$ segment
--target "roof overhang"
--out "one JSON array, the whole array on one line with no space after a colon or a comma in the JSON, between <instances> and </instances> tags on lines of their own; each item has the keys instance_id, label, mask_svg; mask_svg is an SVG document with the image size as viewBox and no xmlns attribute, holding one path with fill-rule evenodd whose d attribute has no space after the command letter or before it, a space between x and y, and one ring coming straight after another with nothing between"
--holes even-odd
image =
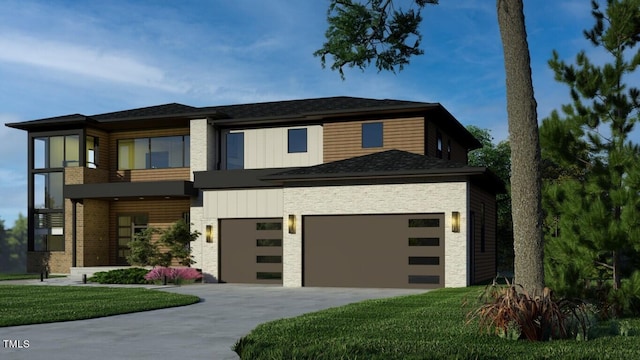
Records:
<instances>
[{"instance_id":1,"label":"roof overhang","mask_svg":"<svg viewBox=\"0 0 640 360\"><path fill-rule=\"evenodd\" d=\"M146 198L173 198L178 197L187 198L197 194L192 181L155 181L151 182L129 182L107 183L83 184L64 185L64 197L71 199L99 199Z\"/></svg>"},{"instance_id":2,"label":"roof overhang","mask_svg":"<svg viewBox=\"0 0 640 360\"><path fill-rule=\"evenodd\" d=\"M249 169L227 170L221 170L194 172L194 187L197 189L243 189L254 188L279 187L280 185L271 181L261 180L266 176L292 169L290 168L271 168L267 169Z\"/></svg>"}]
</instances>

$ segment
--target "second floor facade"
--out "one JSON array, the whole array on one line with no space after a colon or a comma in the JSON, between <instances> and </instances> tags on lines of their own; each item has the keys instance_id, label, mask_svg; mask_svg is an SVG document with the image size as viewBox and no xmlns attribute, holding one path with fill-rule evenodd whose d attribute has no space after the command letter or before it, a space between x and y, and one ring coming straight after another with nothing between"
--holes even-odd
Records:
<instances>
[{"instance_id":1,"label":"second floor facade","mask_svg":"<svg viewBox=\"0 0 640 360\"><path fill-rule=\"evenodd\" d=\"M62 221L65 198L111 198L145 196L169 198L194 196L197 191L193 187L194 173L210 173L212 177L222 172L243 169L275 169L311 166L394 149L466 164L468 151L480 147L480 143L441 104L394 100L383 100L347 97L324 98L209 107L193 107L177 103L89 116L75 114L6 125L28 131L29 209L34 223L42 223L52 234ZM64 185L88 185L92 186L68 187ZM146 186L157 182L163 186Z\"/></svg>"}]
</instances>

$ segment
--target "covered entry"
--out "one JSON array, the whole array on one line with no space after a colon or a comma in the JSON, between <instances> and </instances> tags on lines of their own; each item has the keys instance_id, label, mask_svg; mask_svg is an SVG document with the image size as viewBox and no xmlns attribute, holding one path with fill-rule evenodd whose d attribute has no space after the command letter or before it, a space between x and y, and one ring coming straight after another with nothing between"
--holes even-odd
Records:
<instances>
[{"instance_id":1,"label":"covered entry","mask_svg":"<svg viewBox=\"0 0 640 360\"><path fill-rule=\"evenodd\" d=\"M219 282L236 283L269 283L282 284L282 218L267 218L257 219L222 219L219 224L220 234Z\"/></svg>"},{"instance_id":2,"label":"covered entry","mask_svg":"<svg viewBox=\"0 0 640 360\"><path fill-rule=\"evenodd\" d=\"M303 286L405 288L438 288L444 286L444 214L390 214L386 215L355 215L303 216Z\"/></svg>"}]
</instances>

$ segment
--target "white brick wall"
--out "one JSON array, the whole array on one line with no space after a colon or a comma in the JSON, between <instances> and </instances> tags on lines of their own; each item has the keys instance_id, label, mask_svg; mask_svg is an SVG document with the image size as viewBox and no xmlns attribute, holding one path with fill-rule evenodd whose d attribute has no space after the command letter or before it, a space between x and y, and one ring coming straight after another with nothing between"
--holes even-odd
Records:
<instances>
[{"instance_id":1,"label":"white brick wall","mask_svg":"<svg viewBox=\"0 0 640 360\"><path fill-rule=\"evenodd\" d=\"M298 287L302 285L302 245L301 216L308 215L421 213L445 213L445 287L467 287L468 265L466 220L467 208L467 183L463 182L445 183L365 185L284 188L284 217L294 213L297 217L297 227L296 234L289 234L285 228L283 242L283 286ZM461 215L461 230L458 234L451 231L451 211L459 211Z\"/></svg>"},{"instance_id":2,"label":"white brick wall","mask_svg":"<svg viewBox=\"0 0 640 360\"><path fill-rule=\"evenodd\" d=\"M202 268L209 281L217 281L218 271L218 219L231 218L283 217L283 286L300 287L302 283L302 215L379 214L427 213L445 213L445 287L463 287L468 285L467 213L468 205L468 185L464 182L444 183L360 185L342 186L304 187L278 189L205 191L203 197L203 207L192 207L191 217L195 227L204 234L194 244L194 255L197 262L196 267ZM458 234L451 231L451 215L452 211L459 211L461 215L461 230ZM286 227L288 214L295 214L297 218L296 234L289 234ZM206 243L204 238L206 225L213 225L213 243Z\"/></svg>"}]
</instances>

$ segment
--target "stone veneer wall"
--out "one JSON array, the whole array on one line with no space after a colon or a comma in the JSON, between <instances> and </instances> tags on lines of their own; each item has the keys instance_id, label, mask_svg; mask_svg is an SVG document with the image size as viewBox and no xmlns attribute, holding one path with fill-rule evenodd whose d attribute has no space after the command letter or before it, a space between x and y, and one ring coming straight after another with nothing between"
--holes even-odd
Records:
<instances>
[{"instance_id":1,"label":"stone veneer wall","mask_svg":"<svg viewBox=\"0 0 640 360\"><path fill-rule=\"evenodd\" d=\"M435 213L445 213L445 287L467 287L469 277L466 215L468 206L468 184L464 182L442 183L363 185L311 187L293 187L284 189L284 216L294 213L297 217L297 225L296 234L290 234L285 230L283 241L283 285L289 287L300 287L302 283L302 216L307 215L372 214ZM461 215L461 230L458 234L451 231L451 211L459 211Z\"/></svg>"}]
</instances>

